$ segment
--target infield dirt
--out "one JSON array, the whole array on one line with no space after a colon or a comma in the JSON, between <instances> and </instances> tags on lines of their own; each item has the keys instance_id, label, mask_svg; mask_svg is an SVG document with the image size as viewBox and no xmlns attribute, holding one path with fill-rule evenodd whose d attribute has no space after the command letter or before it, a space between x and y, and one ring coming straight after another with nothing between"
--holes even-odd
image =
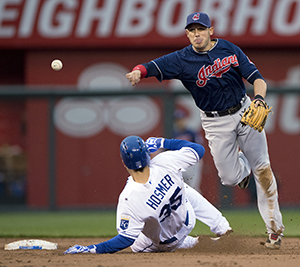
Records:
<instances>
[{"instance_id":1,"label":"infield dirt","mask_svg":"<svg viewBox=\"0 0 300 267\"><path fill-rule=\"evenodd\" d=\"M300 238L282 238L282 247L278 250L272 250L268 249L263 246L264 238L250 237L232 235L223 238L216 242L212 241L208 236L200 236L198 245L191 249L165 253L132 253L129 248L120 252L113 254L105 254L101 255L89 254L64 255L63 252L71 246L76 244L85 245L96 244L106 240L101 238L42 238L40 239L58 243L58 249L53 251L47 250L24 250L4 251L4 245L10 242L18 240L22 240L22 238L0 238L0 267L8 266L27 267L58 266L75 266L102 267L107 266L116 267L120 266L131 267L166 266L177 267L181 266L229 267L233 266L238 267L258 267L262 266L281 267L300 267Z\"/></svg>"}]
</instances>

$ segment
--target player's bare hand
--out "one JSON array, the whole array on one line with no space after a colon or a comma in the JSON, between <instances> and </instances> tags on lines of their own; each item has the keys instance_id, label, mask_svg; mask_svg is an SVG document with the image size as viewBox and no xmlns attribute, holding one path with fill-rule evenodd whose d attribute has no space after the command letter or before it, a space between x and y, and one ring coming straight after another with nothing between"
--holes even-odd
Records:
<instances>
[{"instance_id":1,"label":"player's bare hand","mask_svg":"<svg viewBox=\"0 0 300 267\"><path fill-rule=\"evenodd\" d=\"M138 84L141 78L141 71L137 70L135 70L131 72L126 74L126 78L131 82L132 86L134 86Z\"/></svg>"}]
</instances>

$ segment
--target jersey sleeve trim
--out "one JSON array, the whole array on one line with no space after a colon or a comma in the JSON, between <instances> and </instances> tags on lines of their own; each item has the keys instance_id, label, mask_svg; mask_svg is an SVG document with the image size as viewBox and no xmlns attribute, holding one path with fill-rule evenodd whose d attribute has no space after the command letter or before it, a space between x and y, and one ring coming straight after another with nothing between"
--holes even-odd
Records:
<instances>
[{"instance_id":1,"label":"jersey sleeve trim","mask_svg":"<svg viewBox=\"0 0 300 267\"><path fill-rule=\"evenodd\" d=\"M156 77L160 75L160 73L156 66L156 65L151 62L147 62L149 63L142 63L142 64L145 68L147 72L147 73L145 77L147 78L150 77L154 77L152 76Z\"/></svg>"},{"instance_id":2,"label":"jersey sleeve trim","mask_svg":"<svg viewBox=\"0 0 300 267\"><path fill-rule=\"evenodd\" d=\"M260 79L264 80L263 76L261 74L258 70L253 71L247 78L247 81L252 84L253 84L256 79Z\"/></svg>"},{"instance_id":3,"label":"jersey sleeve trim","mask_svg":"<svg viewBox=\"0 0 300 267\"><path fill-rule=\"evenodd\" d=\"M192 148L188 149L192 152L193 153L198 161L201 159L198 153ZM189 148L185 148L187 149Z\"/></svg>"},{"instance_id":4,"label":"jersey sleeve trim","mask_svg":"<svg viewBox=\"0 0 300 267\"><path fill-rule=\"evenodd\" d=\"M248 81L252 75L259 70L256 70L250 74L247 78Z\"/></svg>"},{"instance_id":5,"label":"jersey sleeve trim","mask_svg":"<svg viewBox=\"0 0 300 267\"><path fill-rule=\"evenodd\" d=\"M157 77L159 81L163 81L163 74L159 67L158 66L155 62L155 61L152 60L151 62L155 65L158 70L160 74L160 79Z\"/></svg>"}]
</instances>

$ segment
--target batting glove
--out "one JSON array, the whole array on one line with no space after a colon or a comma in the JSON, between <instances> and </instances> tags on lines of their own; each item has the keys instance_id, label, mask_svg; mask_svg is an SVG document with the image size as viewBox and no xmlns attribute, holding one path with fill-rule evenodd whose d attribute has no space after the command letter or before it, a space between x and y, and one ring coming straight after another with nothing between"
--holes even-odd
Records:
<instances>
[{"instance_id":1,"label":"batting glove","mask_svg":"<svg viewBox=\"0 0 300 267\"><path fill-rule=\"evenodd\" d=\"M95 249L91 249L86 246L77 245L73 245L75 246L71 247L64 252L63 254L70 254L87 253L96 253Z\"/></svg>"},{"instance_id":2,"label":"batting glove","mask_svg":"<svg viewBox=\"0 0 300 267\"><path fill-rule=\"evenodd\" d=\"M146 143L147 146L150 153L152 153L156 152L159 148L163 148L163 146L164 138L159 138L151 137L147 139L145 143Z\"/></svg>"}]
</instances>

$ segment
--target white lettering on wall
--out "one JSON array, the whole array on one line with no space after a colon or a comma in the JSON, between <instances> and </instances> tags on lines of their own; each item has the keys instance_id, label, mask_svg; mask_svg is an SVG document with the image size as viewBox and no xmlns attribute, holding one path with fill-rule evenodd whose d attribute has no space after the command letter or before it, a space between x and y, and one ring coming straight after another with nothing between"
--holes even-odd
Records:
<instances>
[{"instance_id":1,"label":"white lettering on wall","mask_svg":"<svg viewBox=\"0 0 300 267\"><path fill-rule=\"evenodd\" d=\"M298 115L299 113L299 97L295 97L295 94L288 94L283 97L282 112L280 119L280 124L282 131L286 133L287 134L299 134L300 132L300 119Z\"/></svg>"},{"instance_id":2,"label":"white lettering on wall","mask_svg":"<svg viewBox=\"0 0 300 267\"><path fill-rule=\"evenodd\" d=\"M34 24L36 20L38 8L40 0L32 0L30 1L25 1L23 11L21 15L20 25L18 33L18 36L21 38L27 38L31 36L34 28Z\"/></svg>"},{"instance_id":3,"label":"white lettering on wall","mask_svg":"<svg viewBox=\"0 0 300 267\"><path fill-rule=\"evenodd\" d=\"M274 32L278 34L278 35L287 36L295 35L300 33L300 1L298 0L287 0L283 1L278 1L278 4L276 5L273 17L272 23ZM291 13L293 13L293 17L290 21L289 18ZM292 10L292 4L294 8L296 9Z\"/></svg>"},{"instance_id":4,"label":"white lettering on wall","mask_svg":"<svg viewBox=\"0 0 300 267\"><path fill-rule=\"evenodd\" d=\"M31 39L36 44L45 44L45 39L66 39L72 45L81 43L73 40L88 38L86 46L98 39L108 39L112 44L117 37L128 38L141 38L142 42L156 43L165 42L170 38L185 37L184 29L187 15L195 11L208 13L212 20L216 36L227 37L244 36L250 45L252 38L268 35L268 39L265 39L264 44L272 44L281 37L294 37L289 39L294 45L300 40L300 0L192 0L55 0L0 0L0 38L6 41L5 45L9 45L9 39ZM13 44L22 46L22 42L18 43L12 40ZM53 42L48 44L53 46Z\"/></svg>"},{"instance_id":5,"label":"white lettering on wall","mask_svg":"<svg viewBox=\"0 0 300 267\"><path fill-rule=\"evenodd\" d=\"M38 28L41 36L51 38L69 37L72 32L72 25L74 25L75 17L74 10L77 6L79 2L72 0L47 0L44 4L40 13ZM59 5L63 5L63 10L57 11Z\"/></svg>"},{"instance_id":6,"label":"white lettering on wall","mask_svg":"<svg viewBox=\"0 0 300 267\"><path fill-rule=\"evenodd\" d=\"M246 33L248 24L252 20L250 31L256 35L262 35L266 33L268 29L268 23L271 9L272 1L259 0L256 6L252 5L253 0L245 0L243 1L239 1L233 18L232 31L233 35L242 35Z\"/></svg>"},{"instance_id":7,"label":"white lettering on wall","mask_svg":"<svg viewBox=\"0 0 300 267\"><path fill-rule=\"evenodd\" d=\"M0 3L0 38L10 38L14 37L16 30L14 26L12 25L5 25L5 23L14 21L18 18L19 12L20 10L15 7L11 6L20 4L21 0L1 0ZM10 5L10 7L7 6Z\"/></svg>"},{"instance_id":8,"label":"white lettering on wall","mask_svg":"<svg viewBox=\"0 0 300 267\"><path fill-rule=\"evenodd\" d=\"M267 105L268 103L269 107L272 107L272 111L269 115L265 126L265 130L267 133L271 133L275 131L276 127L276 123L278 115L278 104L279 96L276 94L268 93L266 99L265 98Z\"/></svg>"},{"instance_id":9,"label":"white lettering on wall","mask_svg":"<svg viewBox=\"0 0 300 267\"><path fill-rule=\"evenodd\" d=\"M154 12L158 1L140 0L124 0L121 9L121 13L117 23L116 31L115 35L119 37L127 37L144 36L148 34L151 30L154 24Z\"/></svg>"},{"instance_id":10,"label":"white lettering on wall","mask_svg":"<svg viewBox=\"0 0 300 267\"><path fill-rule=\"evenodd\" d=\"M82 38L90 36L92 33L93 23L97 22L97 26L96 35L98 37L106 37L112 34L116 13L117 7L120 0L109 0L103 1L103 5L101 8L97 7L97 0L83 1L83 6L79 16L78 24L76 30L76 36Z\"/></svg>"},{"instance_id":11,"label":"white lettering on wall","mask_svg":"<svg viewBox=\"0 0 300 267\"><path fill-rule=\"evenodd\" d=\"M200 10L208 14L213 21L213 25L215 30L215 34L219 36L223 36L227 34L230 30L230 22L231 18L230 13L232 9L233 4L233 0L213 0L209 1L204 1L200 2L202 3Z\"/></svg>"},{"instance_id":12,"label":"white lettering on wall","mask_svg":"<svg viewBox=\"0 0 300 267\"><path fill-rule=\"evenodd\" d=\"M157 31L160 35L172 38L181 36L185 33L184 27L186 23L186 16L191 13L195 11L195 1L191 0L166 0L160 8L158 12L156 27ZM180 9L178 17L176 22L174 23L175 10L178 5L180 5Z\"/></svg>"}]
</instances>

